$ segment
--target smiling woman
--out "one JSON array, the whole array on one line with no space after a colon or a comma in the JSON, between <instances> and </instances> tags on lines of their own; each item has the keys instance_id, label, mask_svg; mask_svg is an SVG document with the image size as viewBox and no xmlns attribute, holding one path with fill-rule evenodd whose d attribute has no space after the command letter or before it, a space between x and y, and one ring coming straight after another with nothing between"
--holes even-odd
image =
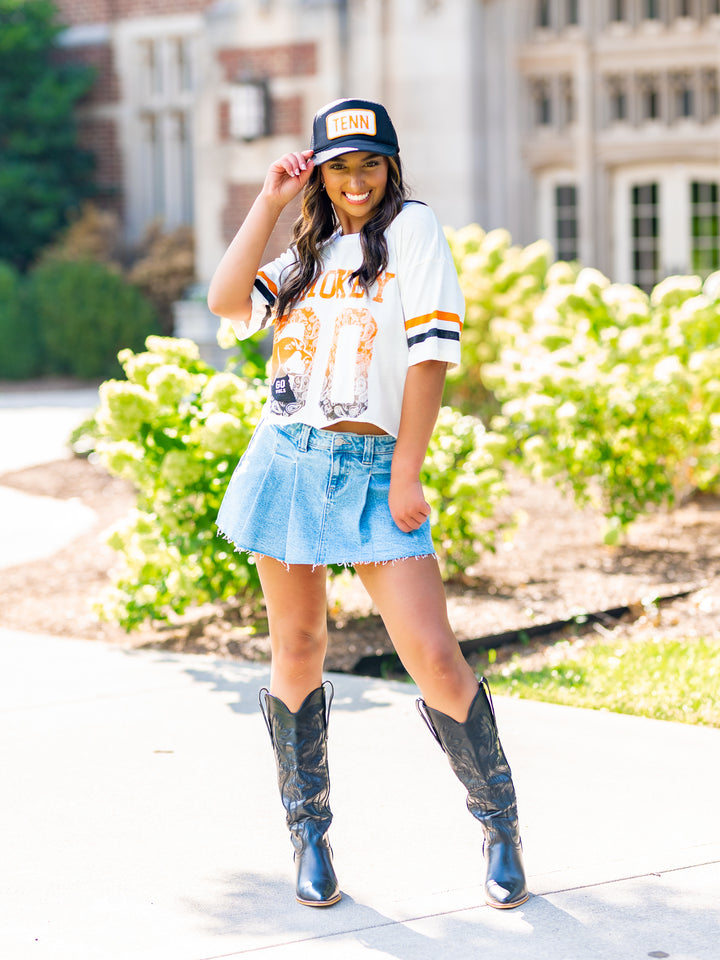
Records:
<instances>
[{"instance_id":1,"label":"smiling woman","mask_svg":"<svg viewBox=\"0 0 720 960\"><path fill-rule=\"evenodd\" d=\"M381 203L385 195L388 177L389 159L381 155L364 152L350 152L327 162L321 168L322 183L329 199L333 205L344 235L359 233L364 225L370 220Z\"/></svg>"},{"instance_id":2,"label":"smiling woman","mask_svg":"<svg viewBox=\"0 0 720 960\"><path fill-rule=\"evenodd\" d=\"M396 132L383 105L351 98L326 105L314 118L311 150L286 154L270 166L262 191L215 273L208 298L211 309L230 319L240 339L275 324L269 395L260 423L228 487L218 518L218 528L239 550L254 553L267 607L272 653L272 689L261 691L261 704L275 752L280 790L295 851L297 901L310 906L330 906L341 898L327 834L331 823L326 740L332 687L322 682L327 643L327 564L353 565L379 610L399 657L422 691L421 714L468 791L468 806L485 833L485 901L497 908L511 908L527 901L514 787L498 735L489 693L464 659L450 624L420 475L440 407L447 364L458 364L464 303L448 242L436 217L426 205L406 200ZM290 250L260 268L262 254L282 209L303 190L303 204Z\"/></svg>"}]
</instances>

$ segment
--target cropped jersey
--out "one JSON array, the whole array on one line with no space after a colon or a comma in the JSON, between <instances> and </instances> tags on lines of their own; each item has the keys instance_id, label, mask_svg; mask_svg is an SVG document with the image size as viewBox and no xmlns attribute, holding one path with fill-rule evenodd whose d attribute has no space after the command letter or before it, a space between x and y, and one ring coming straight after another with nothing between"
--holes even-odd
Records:
<instances>
[{"instance_id":1,"label":"cropped jersey","mask_svg":"<svg viewBox=\"0 0 720 960\"><path fill-rule=\"evenodd\" d=\"M287 314L277 319L273 312L278 289L297 259L293 247L259 271L252 294L252 317L239 336L245 338L275 322L269 393L262 415L277 423L300 422L321 428L342 420L371 422L397 438L407 367L426 360L439 360L454 365L460 361L460 337L464 316L464 301L446 238L434 213L426 205L409 201L387 229L388 265L367 293L350 276L363 263L359 234L335 234L322 249L322 273Z\"/></svg>"}]
</instances>

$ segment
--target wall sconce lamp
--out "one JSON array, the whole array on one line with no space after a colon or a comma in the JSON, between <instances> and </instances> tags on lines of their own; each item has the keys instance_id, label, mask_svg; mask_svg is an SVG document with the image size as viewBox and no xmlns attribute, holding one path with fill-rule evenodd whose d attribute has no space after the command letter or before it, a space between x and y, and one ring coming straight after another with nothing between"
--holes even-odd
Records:
<instances>
[{"instance_id":1,"label":"wall sconce lamp","mask_svg":"<svg viewBox=\"0 0 720 960\"><path fill-rule=\"evenodd\" d=\"M229 102L230 112L230 135L235 139L249 142L271 135L271 117L269 83L266 78L252 78L244 76L237 79L232 85Z\"/></svg>"}]
</instances>

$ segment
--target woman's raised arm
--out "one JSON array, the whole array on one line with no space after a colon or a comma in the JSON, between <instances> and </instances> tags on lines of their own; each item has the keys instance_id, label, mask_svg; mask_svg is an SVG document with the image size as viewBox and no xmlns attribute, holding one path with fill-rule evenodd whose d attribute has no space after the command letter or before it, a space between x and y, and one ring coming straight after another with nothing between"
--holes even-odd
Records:
<instances>
[{"instance_id":1,"label":"woman's raised arm","mask_svg":"<svg viewBox=\"0 0 720 960\"><path fill-rule=\"evenodd\" d=\"M226 317L234 324L247 324L251 315L251 293L266 245L284 207L297 196L307 183L314 167L311 150L283 155L270 166L262 189L237 233L218 265L210 283L207 300L210 310L219 316Z\"/></svg>"}]
</instances>

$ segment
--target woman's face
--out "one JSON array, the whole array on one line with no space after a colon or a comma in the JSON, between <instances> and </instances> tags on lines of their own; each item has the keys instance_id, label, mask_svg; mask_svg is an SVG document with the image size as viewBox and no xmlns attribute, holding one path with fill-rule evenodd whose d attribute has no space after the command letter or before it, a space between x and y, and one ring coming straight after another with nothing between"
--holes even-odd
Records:
<instances>
[{"instance_id":1,"label":"woman's face","mask_svg":"<svg viewBox=\"0 0 720 960\"><path fill-rule=\"evenodd\" d=\"M372 218L383 199L386 191L388 175L388 160L386 156L368 152L350 152L323 163L320 169L326 192L333 205L344 234L358 233L367 221Z\"/></svg>"}]
</instances>

